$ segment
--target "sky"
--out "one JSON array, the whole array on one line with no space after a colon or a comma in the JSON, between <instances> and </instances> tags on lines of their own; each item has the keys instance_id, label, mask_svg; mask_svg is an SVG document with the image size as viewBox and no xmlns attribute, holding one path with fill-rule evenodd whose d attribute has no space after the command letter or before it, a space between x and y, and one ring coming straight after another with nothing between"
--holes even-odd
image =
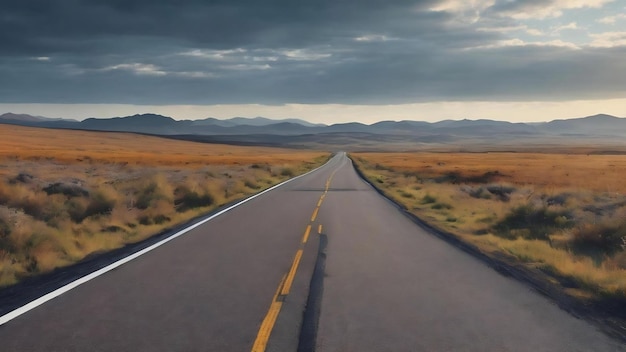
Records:
<instances>
[{"instance_id":1,"label":"sky","mask_svg":"<svg viewBox=\"0 0 626 352\"><path fill-rule=\"evenodd\" d=\"M485 118L513 121L540 121L605 113L626 117L626 0L263 0L125 0L103 1L77 0L0 0L0 111L68 118L107 117L152 112L183 119L239 116L281 118L296 117L324 123L355 121L473 119Z\"/></svg>"}]
</instances>

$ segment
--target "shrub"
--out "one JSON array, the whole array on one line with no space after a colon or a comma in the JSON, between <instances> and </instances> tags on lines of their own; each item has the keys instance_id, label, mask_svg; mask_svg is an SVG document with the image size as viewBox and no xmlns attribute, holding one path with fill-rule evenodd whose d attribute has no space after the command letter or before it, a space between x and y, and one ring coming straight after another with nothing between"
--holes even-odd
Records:
<instances>
[{"instance_id":1,"label":"shrub","mask_svg":"<svg viewBox=\"0 0 626 352\"><path fill-rule=\"evenodd\" d=\"M244 186L251 189L256 190L260 189L261 187L255 182L251 180L247 179L245 180L244 181Z\"/></svg>"},{"instance_id":2,"label":"shrub","mask_svg":"<svg viewBox=\"0 0 626 352\"><path fill-rule=\"evenodd\" d=\"M97 215L102 215L111 213L115 205L116 200L110 197L106 194L101 191L98 191L93 193L83 215L85 219L90 216Z\"/></svg>"},{"instance_id":3,"label":"shrub","mask_svg":"<svg viewBox=\"0 0 626 352\"><path fill-rule=\"evenodd\" d=\"M46 200L46 195L42 193L33 191L21 185L18 185L10 189L6 189L6 193L0 196L0 202L7 204L10 207L17 209L21 209L25 213L35 218L40 219L43 217ZM0 193L2 193L1 189Z\"/></svg>"},{"instance_id":4,"label":"shrub","mask_svg":"<svg viewBox=\"0 0 626 352\"><path fill-rule=\"evenodd\" d=\"M179 212L183 212L190 209L200 207L205 207L214 204L214 198L207 192L201 194L197 192L192 190L186 186L180 186L175 189L174 195L175 195L174 205Z\"/></svg>"},{"instance_id":5,"label":"shrub","mask_svg":"<svg viewBox=\"0 0 626 352\"><path fill-rule=\"evenodd\" d=\"M281 168L280 175L282 176L289 177L293 177L294 175L294 171L290 168L283 168L282 170Z\"/></svg>"},{"instance_id":6,"label":"shrub","mask_svg":"<svg viewBox=\"0 0 626 352\"><path fill-rule=\"evenodd\" d=\"M97 191L92 194L91 198L72 198L65 203L66 210L70 217L70 219L76 223L80 223L85 219L91 216L110 214L116 204L116 200L101 191Z\"/></svg>"},{"instance_id":7,"label":"shrub","mask_svg":"<svg viewBox=\"0 0 626 352\"><path fill-rule=\"evenodd\" d=\"M510 194L514 192L516 188L499 185L491 185L486 188L488 192L497 197L502 201L507 203L510 199Z\"/></svg>"},{"instance_id":8,"label":"shrub","mask_svg":"<svg viewBox=\"0 0 626 352\"><path fill-rule=\"evenodd\" d=\"M435 183L450 183L454 184L465 183L488 183L492 181L497 177L504 176L500 172L496 170L497 171L489 171L484 173L480 175L475 175L465 176L461 173L456 171L452 171L434 179Z\"/></svg>"},{"instance_id":9,"label":"shrub","mask_svg":"<svg viewBox=\"0 0 626 352\"><path fill-rule=\"evenodd\" d=\"M563 206L571 196L569 193L563 193L561 194L555 195L547 198L546 201L547 205L556 205Z\"/></svg>"},{"instance_id":10,"label":"shrub","mask_svg":"<svg viewBox=\"0 0 626 352\"><path fill-rule=\"evenodd\" d=\"M9 236L11 235L12 230L12 226L11 222L9 218L3 214L0 214L0 251L8 251L6 252L12 251L13 247L12 241Z\"/></svg>"},{"instance_id":11,"label":"shrub","mask_svg":"<svg viewBox=\"0 0 626 352\"><path fill-rule=\"evenodd\" d=\"M494 225L493 229L496 234L502 237L511 238L523 237L529 239L534 239L549 240L549 234L558 229L571 228L574 224L570 214L564 211L558 211L552 210L547 207L535 207L530 204L526 204L514 208L500 221Z\"/></svg>"},{"instance_id":12,"label":"shrub","mask_svg":"<svg viewBox=\"0 0 626 352\"><path fill-rule=\"evenodd\" d=\"M422 204L429 204L434 203L436 202L436 198L428 194L424 196L421 201Z\"/></svg>"},{"instance_id":13,"label":"shrub","mask_svg":"<svg viewBox=\"0 0 626 352\"><path fill-rule=\"evenodd\" d=\"M404 190L398 190L398 192L401 196L401 197L410 199L414 198L414 195L411 193Z\"/></svg>"},{"instance_id":14,"label":"shrub","mask_svg":"<svg viewBox=\"0 0 626 352\"><path fill-rule=\"evenodd\" d=\"M491 194L483 187L478 187L462 186L461 190L469 194L471 198L484 199L491 199Z\"/></svg>"},{"instance_id":15,"label":"shrub","mask_svg":"<svg viewBox=\"0 0 626 352\"><path fill-rule=\"evenodd\" d=\"M626 221L619 224L608 224L604 223L598 224L584 224L573 229L570 244L573 250L580 254L593 254L599 252L610 255L618 252L622 250L623 238L626 238Z\"/></svg>"},{"instance_id":16,"label":"shrub","mask_svg":"<svg viewBox=\"0 0 626 352\"><path fill-rule=\"evenodd\" d=\"M14 184L17 183L30 183L36 177L28 173L22 172L10 180L10 183Z\"/></svg>"},{"instance_id":17,"label":"shrub","mask_svg":"<svg viewBox=\"0 0 626 352\"><path fill-rule=\"evenodd\" d=\"M437 210L446 209L450 209L454 208L450 205L445 203L436 203L432 205L431 208Z\"/></svg>"},{"instance_id":18,"label":"shrub","mask_svg":"<svg viewBox=\"0 0 626 352\"><path fill-rule=\"evenodd\" d=\"M165 180L157 179L156 180L152 180L142 187L137 191L135 206L139 209L146 209L154 205L157 201L164 200L171 201L171 188L165 184Z\"/></svg>"},{"instance_id":19,"label":"shrub","mask_svg":"<svg viewBox=\"0 0 626 352\"><path fill-rule=\"evenodd\" d=\"M66 204L66 208L71 220L76 223L80 223L85 218L84 214L89 202L87 199L81 198L75 198L67 201Z\"/></svg>"},{"instance_id":20,"label":"shrub","mask_svg":"<svg viewBox=\"0 0 626 352\"><path fill-rule=\"evenodd\" d=\"M86 189L76 184L57 183L53 183L42 189L48 195L58 194L62 194L68 197L86 197L90 194Z\"/></svg>"}]
</instances>

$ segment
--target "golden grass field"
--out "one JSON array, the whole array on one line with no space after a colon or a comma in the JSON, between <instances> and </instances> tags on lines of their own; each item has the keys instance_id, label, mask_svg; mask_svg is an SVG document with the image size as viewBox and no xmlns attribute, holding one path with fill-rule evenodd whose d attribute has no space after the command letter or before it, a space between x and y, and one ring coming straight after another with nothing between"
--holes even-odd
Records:
<instances>
[{"instance_id":1,"label":"golden grass field","mask_svg":"<svg viewBox=\"0 0 626 352\"><path fill-rule=\"evenodd\" d=\"M178 141L136 134L56 130L0 125L0 245L0 286L10 285L24 278L77 262L88 255L120 247L125 244L139 241L170 227L207 212L221 205L257 192L322 164L329 157L328 153L274 148L231 146Z\"/></svg>"},{"instance_id":2,"label":"golden grass field","mask_svg":"<svg viewBox=\"0 0 626 352\"><path fill-rule=\"evenodd\" d=\"M578 289L570 289L571 293L584 296L626 296L626 184L622 181L626 172L626 155L586 154L593 150L584 149L585 154L575 153L550 154L544 153L352 153L353 159L369 180L389 196L427 222L477 246L486 253L504 252L529 265L556 277L566 277L578 283Z\"/></svg>"}]
</instances>

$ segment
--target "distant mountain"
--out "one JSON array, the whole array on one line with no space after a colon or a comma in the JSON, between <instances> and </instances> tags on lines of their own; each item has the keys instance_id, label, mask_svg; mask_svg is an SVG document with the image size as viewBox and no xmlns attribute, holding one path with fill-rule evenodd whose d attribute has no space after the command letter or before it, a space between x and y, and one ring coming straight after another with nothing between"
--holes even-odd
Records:
<instances>
[{"instance_id":1,"label":"distant mountain","mask_svg":"<svg viewBox=\"0 0 626 352\"><path fill-rule=\"evenodd\" d=\"M261 117L250 118L240 117L235 117L224 120L220 120L228 123L232 123L232 126L240 125L259 126L265 126L274 124L279 123L290 123L297 124L308 127L317 127L326 126L323 124L314 124L304 120L292 118L290 119L281 119L277 120Z\"/></svg>"},{"instance_id":2,"label":"distant mountain","mask_svg":"<svg viewBox=\"0 0 626 352\"><path fill-rule=\"evenodd\" d=\"M91 130L132 132L165 135L190 135L233 136L256 135L268 139L272 136L325 135L329 138L344 138L348 134L355 136L365 136L373 142L392 137L396 140L416 141L427 143L431 141L458 141L471 139L500 140L505 141L512 138L626 138L626 119L603 114L580 118L553 121L542 123L516 123L483 119L477 120L447 120L434 123L419 121L383 121L368 125L356 122L328 125L314 124L298 119L274 120L262 117L250 118L237 117L224 120L213 118L208 118L201 120L175 120L170 117L154 114L143 114L123 117L107 118L89 118L82 121L54 119L29 115L8 113L0 116L0 123L53 128L65 128Z\"/></svg>"},{"instance_id":3,"label":"distant mountain","mask_svg":"<svg viewBox=\"0 0 626 352\"><path fill-rule=\"evenodd\" d=\"M0 120L4 122L9 121L29 123L34 123L50 121L61 121L65 119L54 118L50 118L25 114L6 113L1 115L0 116Z\"/></svg>"},{"instance_id":4,"label":"distant mountain","mask_svg":"<svg viewBox=\"0 0 626 352\"><path fill-rule=\"evenodd\" d=\"M282 123L289 123L296 124L307 127L322 127L327 125L321 124L314 124L304 120L298 119L272 119L261 117L250 118L240 117L235 117L228 119L218 119L210 117L202 120L191 120L192 124L198 126L218 126L223 127L246 126L265 126L274 125Z\"/></svg>"},{"instance_id":5,"label":"distant mountain","mask_svg":"<svg viewBox=\"0 0 626 352\"><path fill-rule=\"evenodd\" d=\"M79 127L83 129L96 130L135 132L161 134L165 132L175 133L186 132L179 127L183 126L177 121L170 117L154 114L143 114L124 117L118 117L105 119L91 118L86 119L81 122Z\"/></svg>"},{"instance_id":6,"label":"distant mountain","mask_svg":"<svg viewBox=\"0 0 626 352\"><path fill-rule=\"evenodd\" d=\"M563 134L594 135L626 135L626 118L621 118L605 114L599 114L586 117L552 121L538 126L542 130L554 133Z\"/></svg>"}]
</instances>

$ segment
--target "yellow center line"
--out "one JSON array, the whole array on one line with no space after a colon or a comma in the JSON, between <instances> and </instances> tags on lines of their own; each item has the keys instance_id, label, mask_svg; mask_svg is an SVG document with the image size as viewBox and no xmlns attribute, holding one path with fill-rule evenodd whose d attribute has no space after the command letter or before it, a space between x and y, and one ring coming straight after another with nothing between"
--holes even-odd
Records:
<instances>
[{"instance_id":1,"label":"yellow center line","mask_svg":"<svg viewBox=\"0 0 626 352\"><path fill-rule=\"evenodd\" d=\"M282 278L277 290L272 299L272 303L261 325L255 341L252 348L251 352L264 352L266 348L270 335L282 306L282 302L278 300L279 294L285 282L286 276L285 274Z\"/></svg>"},{"instance_id":2,"label":"yellow center line","mask_svg":"<svg viewBox=\"0 0 626 352\"><path fill-rule=\"evenodd\" d=\"M317 216L319 211L319 207L315 207L317 208L315 209L311 218L311 222L314 222Z\"/></svg>"},{"instance_id":3,"label":"yellow center line","mask_svg":"<svg viewBox=\"0 0 626 352\"><path fill-rule=\"evenodd\" d=\"M291 267L287 275L283 276L274 296L273 296L271 305L260 327L251 351L254 352L265 352L272 331L282 307L282 301L285 296L289 294L292 285L303 253L303 246L307 243L312 227L310 223L307 227L303 236L302 243L295 256ZM329 190L333 177L338 170L335 170L326 181L324 193L322 194L312 215L311 222L315 221L318 215L319 210L324 199ZM318 225L318 233L322 234L322 224Z\"/></svg>"},{"instance_id":4,"label":"yellow center line","mask_svg":"<svg viewBox=\"0 0 626 352\"><path fill-rule=\"evenodd\" d=\"M303 244L307 242L311 229L311 225L308 225L305 231L302 241Z\"/></svg>"},{"instance_id":5,"label":"yellow center line","mask_svg":"<svg viewBox=\"0 0 626 352\"><path fill-rule=\"evenodd\" d=\"M285 283L283 286L280 294L283 295L288 295L296 273L299 263L303 253L303 249L299 249L296 253L293 263L285 281Z\"/></svg>"}]
</instances>

